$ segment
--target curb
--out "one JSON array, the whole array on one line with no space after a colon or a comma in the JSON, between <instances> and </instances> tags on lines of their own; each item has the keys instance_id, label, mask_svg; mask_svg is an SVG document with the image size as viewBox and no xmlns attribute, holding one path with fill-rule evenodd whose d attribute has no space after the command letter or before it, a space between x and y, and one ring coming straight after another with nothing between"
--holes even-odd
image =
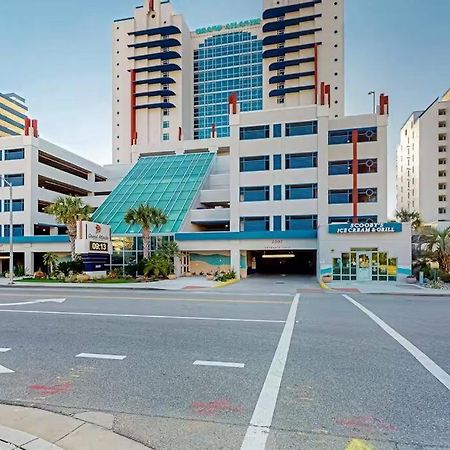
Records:
<instances>
[{"instance_id":1,"label":"curb","mask_svg":"<svg viewBox=\"0 0 450 450\"><path fill-rule=\"evenodd\" d=\"M331 292L329 291L333 292L335 291L331 288L325 283L321 280L319 282L320 287L325 290Z\"/></svg>"},{"instance_id":2,"label":"curb","mask_svg":"<svg viewBox=\"0 0 450 450\"><path fill-rule=\"evenodd\" d=\"M241 281L238 279L234 279L224 282L220 282L213 286L213 288L221 288L225 287L229 285L235 284Z\"/></svg>"},{"instance_id":3,"label":"curb","mask_svg":"<svg viewBox=\"0 0 450 450\"><path fill-rule=\"evenodd\" d=\"M57 446L34 435L21 431L11 428L0 425L0 441L5 443L14 445L22 450L63 450L62 448Z\"/></svg>"}]
</instances>

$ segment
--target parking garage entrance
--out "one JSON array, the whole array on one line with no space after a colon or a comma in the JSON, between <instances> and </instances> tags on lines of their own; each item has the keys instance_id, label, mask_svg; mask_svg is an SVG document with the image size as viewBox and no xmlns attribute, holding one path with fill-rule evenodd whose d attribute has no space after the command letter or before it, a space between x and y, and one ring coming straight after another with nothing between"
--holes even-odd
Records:
<instances>
[{"instance_id":1,"label":"parking garage entrance","mask_svg":"<svg viewBox=\"0 0 450 450\"><path fill-rule=\"evenodd\" d=\"M316 275L317 251L313 250L281 251L254 251L248 252L248 274L274 274L297 275Z\"/></svg>"}]
</instances>

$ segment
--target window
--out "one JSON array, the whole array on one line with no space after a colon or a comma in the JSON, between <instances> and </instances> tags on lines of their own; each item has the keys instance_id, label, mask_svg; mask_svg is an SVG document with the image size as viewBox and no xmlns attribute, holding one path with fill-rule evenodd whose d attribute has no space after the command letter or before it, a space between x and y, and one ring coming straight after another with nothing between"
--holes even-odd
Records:
<instances>
[{"instance_id":1,"label":"window","mask_svg":"<svg viewBox=\"0 0 450 450\"><path fill-rule=\"evenodd\" d=\"M446 160L445 158L441 158L438 160L438 164L441 165L442 165L446 164Z\"/></svg>"},{"instance_id":2,"label":"window","mask_svg":"<svg viewBox=\"0 0 450 450\"><path fill-rule=\"evenodd\" d=\"M439 146L439 150L438 148L439 153L445 153L447 149L446 146Z\"/></svg>"},{"instance_id":3,"label":"window","mask_svg":"<svg viewBox=\"0 0 450 450\"><path fill-rule=\"evenodd\" d=\"M269 138L270 134L270 130L269 125L260 125L262 126L240 127L240 140L245 140L264 139Z\"/></svg>"},{"instance_id":4,"label":"window","mask_svg":"<svg viewBox=\"0 0 450 450\"><path fill-rule=\"evenodd\" d=\"M286 216L285 222L287 231L294 230L317 230L317 215L310 215L308 216Z\"/></svg>"},{"instance_id":5,"label":"window","mask_svg":"<svg viewBox=\"0 0 450 450\"><path fill-rule=\"evenodd\" d=\"M329 131L328 136L329 145L352 143L352 137L353 129L346 129L344 130L335 130ZM358 133L358 142L373 142L377 141L377 127L370 127L368 128L363 128L357 129Z\"/></svg>"},{"instance_id":6,"label":"window","mask_svg":"<svg viewBox=\"0 0 450 450\"><path fill-rule=\"evenodd\" d=\"M285 102L285 98L284 96L280 96L278 97L277 98L277 104L284 104Z\"/></svg>"},{"instance_id":7,"label":"window","mask_svg":"<svg viewBox=\"0 0 450 450\"><path fill-rule=\"evenodd\" d=\"M282 200L282 186L280 185L274 185L273 188L273 199L274 201L278 201Z\"/></svg>"},{"instance_id":8,"label":"window","mask_svg":"<svg viewBox=\"0 0 450 450\"><path fill-rule=\"evenodd\" d=\"M282 136L282 128L281 124L274 124L273 127L273 136L274 138L278 138Z\"/></svg>"},{"instance_id":9,"label":"window","mask_svg":"<svg viewBox=\"0 0 450 450\"><path fill-rule=\"evenodd\" d=\"M169 141L170 137L168 133L163 133L162 137L163 141Z\"/></svg>"},{"instance_id":10,"label":"window","mask_svg":"<svg viewBox=\"0 0 450 450\"><path fill-rule=\"evenodd\" d=\"M447 187L446 183L439 183L438 188L439 186L439 190L446 190L447 188Z\"/></svg>"},{"instance_id":11,"label":"window","mask_svg":"<svg viewBox=\"0 0 450 450\"><path fill-rule=\"evenodd\" d=\"M328 164L328 173L331 177L331 175L347 175L353 173L353 169L352 160L343 160L341 161L330 161ZM377 159L362 159L358 161L358 173L377 173Z\"/></svg>"},{"instance_id":12,"label":"window","mask_svg":"<svg viewBox=\"0 0 450 450\"><path fill-rule=\"evenodd\" d=\"M240 187L240 202L247 202L266 201L270 200L270 190L269 186L258 186L254 187Z\"/></svg>"},{"instance_id":13,"label":"window","mask_svg":"<svg viewBox=\"0 0 450 450\"><path fill-rule=\"evenodd\" d=\"M12 211L15 212L20 212L24 211L24 200L22 199L13 199L12 202ZM9 212L10 210L10 201L9 199L4 201L4 212Z\"/></svg>"},{"instance_id":14,"label":"window","mask_svg":"<svg viewBox=\"0 0 450 450\"><path fill-rule=\"evenodd\" d=\"M328 204L338 204L353 203L353 195L351 189L344 189L342 190L329 190L328 197ZM377 203L377 188L364 188L362 189L358 189L358 203Z\"/></svg>"},{"instance_id":15,"label":"window","mask_svg":"<svg viewBox=\"0 0 450 450\"><path fill-rule=\"evenodd\" d=\"M274 216L273 219L273 230L276 231L281 231L282 227L282 217L280 216Z\"/></svg>"},{"instance_id":16,"label":"window","mask_svg":"<svg viewBox=\"0 0 450 450\"><path fill-rule=\"evenodd\" d=\"M240 224L240 231L270 231L270 216L265 216L263 217L241 217Z\"/></svg>"},{"instance_id":17,"label":"window","mask_svg":"<svg viewBox=\"0 0 450 450\"><path fill-rule=\"evenodd\" d=\"M286 200L312 199L317 198L317 184L300 184L296 185L287 185L285 189L285 196Z\"/></svg>"},{"instance_id":18,"label":"window","mask_svg":"<svg viewBox=\"0 0 450 450\"><path fill-rule=\"evenodd\" d=\"M438 111L438 115L441 116L445 116L447 111L445 110L447 109L439 109Z\"/></svg>"},{"instance_id":19,"label":"window","mask_svg":"<svg viewBox=\"0 0 450 450\"><path fill-rule=\"evenodd\" d=\"M9 149L4 151L4 157L5 161L10 160L17 160L24 159L24 149L22 148L20 149Z\"/></svg>"},{"instance_id":20,"label":"window","mask_svg":"<svg viewBox=\"0 0 450 450\"><path fill-rule=\"evenodd\" d=\"M13 186L23 186L24 184L24 174L9 174L11 175L6 175L4 176L5 180Z\"/></svg>"},{"instance_id":21,"label":"window","mask_svg":"<svg viewBox=\"0 0 450 450\"><path fill-rule=\"evenodd\" d=\"M440 195L439 194L438 199L441 202L445 202L447 201L447 197L444 195Z\"/></svg>"},{"instance_id":22,"label":"window","mask_svg":"<svg viewBox=\"0 0 450 450\"><path fill-rule=\"evenodd\" d=\"M286 124L286 137L295 136L299 136L317 134L318 130L317 121L309 121L311 122L306 122L290 123Z\"/></svg>"},{"instance_id":23,"label":"window","mask_svg":"<svg viewBox=\"0 0 450 450\"><path fill-rule=\"evenodd\" d=\"M170 125L169 122L170 121L164 120L162 124L162 128L165 129L169 128Z\"/></svg>"},{"instance_id":24,"label":"window","mask_svg":"<svg viewBox=\"0 0 450 450\"><path fill-rule=\"evenodd\" d=\"M441 177L446 177L446 172L445 170L441 170L439 171L438 172L438 176Z\"/></svg>"},{"instance_id":25,"label":"window","mask_svg":"<svg viewBox=\"0 0 450 450\"><path fill-rule=\"evenodd\" d=\"M263 156L247 157L240 157L240 171L243 172L266 171L270 169L270 160L268 155Z\"/></svg>"},{"instance_id":26,"label":"window","mask_svg":"<svg viewBox=\"0 0 450 450\"><path fill-rule=\"evenodd\" d=\"M13 227L13 236L24 236L24 225L22 224L14 224ZM10 225L8 224L9 225L4 225L4 237L9 237L10 235Z\"/></svg>"},{"instance_id":27,"label":"window","mask_svg":"<svg viewBox=\"0 0 450 450\"><path fill-rule=\"evenodd\" d=\"M440 121L438 125L440 129L441 128L445 128L447 124L446 125L446 121Z\"/></svg>"},{"instance_id":28,"label":"window","mask_svg":"<svg viewBox=\"0 0 450 450\"><path fill-rule=\"evenodd\" d=\"M279 154L277 154L273 156L273 169L276 170L281 170L282 168L282 156Z\"/></svg>"},{"instance_id":29,"label":"window","mask_svg":"<svg viewBox=\"0 0 450 450\"><path fill-rule=\"evenodd\" d=\"M169 110L167 109L163 109L163 116L169 116Z\"/></svg>"},{"instance_id":30,"label":"window","mask_svg":"<svg viewBox=\"0 0 450 450\"><path fill-rule=\"evenodd\" d=\"M446 208L439 208L438 211L439 214L446 214L447 210Z\"/></svg>"},{"instance_id":31,"label":"window","mask_svg":"<svg viewBox=\"0 0 450 450\"><path fill-rule=\"evenodd\" d=\"M317 167L317 155L316 151L311 153L287 154L285 158L286 164L286 169L293 169L308 168Z\"/></svg>"},{"instance_id":32,"label":"window","mask_svg":"<svg viewBox=\"0 0 450 450\"><path fill-rule=\"evenodd\" d=\"M439 141L446 141L447 137L448 136L444 133L440 134L439 135Z\"/></svg>"}]
</instances>

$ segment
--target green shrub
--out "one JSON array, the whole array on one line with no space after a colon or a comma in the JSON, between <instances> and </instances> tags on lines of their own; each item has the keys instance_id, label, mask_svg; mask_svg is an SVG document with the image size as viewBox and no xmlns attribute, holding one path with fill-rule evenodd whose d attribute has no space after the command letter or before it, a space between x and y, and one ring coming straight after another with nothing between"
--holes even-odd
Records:
<instances>
[{"instance_id":1,"label":"green shrub","mask_svg":"<svg viewBox=\"0 0 450 450\"><path fill-rule=\"evenodd\" d=\"M64 261L59 263L57 267L57 271L64 273L65 276L68 276L71 272L74 274L78 274L82 273L83 269L83 264L81 259L76 259L78 260L70 261Z\"/></svg>"},{"instance_id":2,"label":"green shrub","mask_svg":"<svg viewBox=\"0 0 450 450\"><path fill-rule=\"evenodd\" d=\"M145 266L147 261L147 260L143 259L136 264L130 264L125 267L125 273L130 276L135 277L137 275L144 275Z\"/></svg>"},{"instance_id":3,"label":"green shrub","mask_svg":"<svg viewBox=\"0 0 450 450\"><path fill-rule=\"evenodd\" d=\"M236 272L233 270L232 270L228 272L223 272L215 275L215 281L221 282L225 282L230 281L236 279Z\"/></svg>"}]
</instances>

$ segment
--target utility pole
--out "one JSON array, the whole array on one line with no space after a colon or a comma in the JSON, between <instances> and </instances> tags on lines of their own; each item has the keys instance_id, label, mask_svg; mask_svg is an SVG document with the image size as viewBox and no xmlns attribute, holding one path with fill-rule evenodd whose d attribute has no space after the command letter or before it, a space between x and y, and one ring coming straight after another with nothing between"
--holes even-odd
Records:
<instances>
[{"instance_id":1,"label":"utility pole","mask_svg":"<svg viewBox=\"0 0 450 450\"><path fill-rule=\"evenodd\" d=\"M9 283L11 286L14 282L13 278L14 276L14 268L13 257L14 253L13 248L13 189L12 191L13 186L11 182L7 181L4 176L0 175L0 179L2 180L5 185L9 187Z\"/></svg>"}]
</instances>

